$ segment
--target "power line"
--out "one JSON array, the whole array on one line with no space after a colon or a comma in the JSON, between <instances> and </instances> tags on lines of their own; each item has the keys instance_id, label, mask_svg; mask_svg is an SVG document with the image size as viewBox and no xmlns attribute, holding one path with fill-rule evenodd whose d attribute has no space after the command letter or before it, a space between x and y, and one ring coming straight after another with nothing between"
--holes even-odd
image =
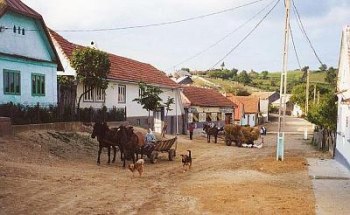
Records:
<instances>
[{"instance_id":1,"label":"power line","mask_svg":"<svg viewBox=\"0 0 350 215\"><path fill-rule=\"evenodd\" d=\"M303 24L299 13L294 2L294 0L292 0L293 7L294 9L293 11L297 18L299 24L298 25L303 34L307 40L317 59L320 64L323 65L323 64L314 47L311 42L311 41L308 36L306 32Z\"/></svg>"},{"instance_id":2,"label":"power line","mask_svg":"<svg viewBox=\"0 0 350 215\"><path fill-rule=\"evenodd\" d=\"M296 56L297 62L300 70L301 72L301 66L297 50L295 44L294 40L293 33L291 26L292 25L289 25L291 38L293 46L294 51Z\"/></svg>"},{"instance_id":3,"label":"power line","mask_svg":"<svg viewBox=\"0 0 350 215\"><path fill-rule=\"evenodd\" d=\"M245 22L237 27L232 31L227 34L223 37L211 45L188 58L187 58L173 66L173 68L174 68L197 57L202 54L219 44L219 43L223 41L234 33L236 32L251 21L259 15L271 5L276 0L274 0L272 1L257 13Z\"/></svg>"},{"instance_id":4,"label":"power line","mask_svg":"<svg viewBox=\"0 0 350 215\"><path fill-rule=\"evenodd\" d=\"M266 18L272 11L277 5L280 1L281 0L277 0L273 7L267 12L264 16L253 28L242 40L238 43L227 53L211 67L210 70L212 69L222 61L228 56L237 48L254 32L257 28Z\"/></svg>"},{"instance_id":5,"label":"power line","mask_svg":"<svg viewBox=\"0 0 350 215\"><path fill-rule=\"evenodd\" d=\"M123 30L140 28L155 27L159 26L175 24L204 18L224 13L248 6L267 0L256 0L245 4L230 8L210 13L198 16L182 19L171 21L156 23L147 24L143 25L139 25L120 27L109 28L93 29L87 29L67 30L56 30L54 31L61 32L73 32L71 33L78 32L93 32L112 31Z\"/></svg>"}]
</instances>

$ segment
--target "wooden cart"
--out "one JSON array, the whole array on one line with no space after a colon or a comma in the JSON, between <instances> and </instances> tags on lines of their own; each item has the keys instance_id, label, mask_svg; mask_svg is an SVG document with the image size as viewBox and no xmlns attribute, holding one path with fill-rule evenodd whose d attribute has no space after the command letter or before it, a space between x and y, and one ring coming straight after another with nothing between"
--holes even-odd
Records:
<instances>
[{"instance_id":1,"label":"wooden cart","mask_svg":"<svg viewBox=\"0 0 350 215\"><path fill-rule=\"evenodd\" d=\"M173 149L172 147L176 142L177 138L178 137L174 137L174 138L166 140L160 140L156 141L155 146L153 150L145 154L150 158L151 163L155 163L157 162L159 153L168 153L168 157L169 161L173 161L176 155L176 143L175 146Z\"/></svg>"}]
</instances>

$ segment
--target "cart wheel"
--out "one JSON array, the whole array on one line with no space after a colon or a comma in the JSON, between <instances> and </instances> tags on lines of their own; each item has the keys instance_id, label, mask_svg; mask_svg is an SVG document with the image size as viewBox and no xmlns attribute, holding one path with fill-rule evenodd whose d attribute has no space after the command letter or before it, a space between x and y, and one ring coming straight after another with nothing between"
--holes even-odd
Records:
<instances>
[{"instance_id":1,"label":"cart wheel","mask_svg":"<svg viewBox=\"0 0 350 215\"><path fill-rule=\"evenodd\" d=\"M158 152L153 151L151 154L150 159L151 163L153 164L157 162L158 156Z\"/></svg>"},{"instance_id":2,"label":"cart wheel","mask_svg":"<svg viewBox=\"0 0 350 215\"><path fill-rule=\"evenodd\" d=\"M231 146L232 145L232 141L229 139L228 139L225 141L227 146Z\"/></svg>"},{"instance_id":3,"label":"cart wheel","mask_svg":"<svg viewBox=\"0 0 350 215\"><path fill-rule=\"evenodd\" d=\"M175 150L174 149L170 149L168 153L168 155L169 161L173 161L175 156Z\"/></svg>"}]
</instances>

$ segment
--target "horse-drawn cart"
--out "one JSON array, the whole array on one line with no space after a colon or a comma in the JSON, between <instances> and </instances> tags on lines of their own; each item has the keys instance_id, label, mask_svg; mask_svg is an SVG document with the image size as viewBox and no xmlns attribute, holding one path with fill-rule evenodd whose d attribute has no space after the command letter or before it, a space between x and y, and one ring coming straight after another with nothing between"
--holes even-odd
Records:
<instances>
[{"instance_id":1,"label":"horse-drawn cart","mask_svg":"<svg viewBox=\"0 0 350 215\"><path fill-rule=\"evenodd\" d=\"M155 163L157 162L159 153L168 153L168 157L169 161L173 161L175 156L176 156L176 145L175 148L172 148L178 137L174 137L174 138L166 140L159 140L155 142L153 150L151 150L145 153L146 154L148 158L150 158L151 163Z\"/></svg>"}]
</instances>

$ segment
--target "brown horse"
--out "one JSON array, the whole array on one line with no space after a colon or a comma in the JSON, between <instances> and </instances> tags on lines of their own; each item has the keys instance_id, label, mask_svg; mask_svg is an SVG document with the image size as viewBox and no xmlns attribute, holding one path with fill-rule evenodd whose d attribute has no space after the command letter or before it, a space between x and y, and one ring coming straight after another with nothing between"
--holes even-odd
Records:
<instances>
[{"instance_id":1,"label":"brown horse","mask_svg":"<svg viewBox=\"0 0 350 215\"><path fill-rule=\"evenodd\" d=\"M210 139L211 135L213 135L215 139L215 141L213 142L217 143L217 138L219 131L222 131L223 129L224 128L220 128L220 129L215 126L214 127L210 127L210 125L208 124L204 124L203 126L203 130L206 132L207 136L207 142L210 143Z\"/></svg>"},{"instance_id":2,"label":"brown horse","mask_svg":"<svg viewBox=\"0 0 350 215\"><path fill-rule=\"evenodd\" d=\"M143 156L143 151L144 139L144 135L140 132L134 132L134 131L133 127L129 127L124 129L127 137L127 140L123 146L124 150L124 154L123 165L124 168L126 165L126 159L129 158L135 163L135 153L136 155L137 153L136 158L138 158L138 154L141 153L141 159Z\"/></svg>"}]
</instances>

